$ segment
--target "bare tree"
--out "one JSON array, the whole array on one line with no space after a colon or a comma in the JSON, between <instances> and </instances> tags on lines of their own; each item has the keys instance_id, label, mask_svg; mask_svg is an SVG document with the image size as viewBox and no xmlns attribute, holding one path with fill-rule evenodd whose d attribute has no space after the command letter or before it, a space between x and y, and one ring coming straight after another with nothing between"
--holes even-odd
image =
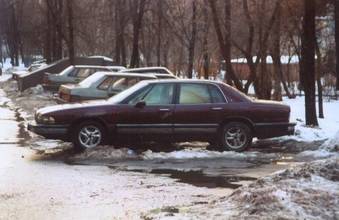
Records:
<instances>
[{"instance_id":1,"label":"bare tree","mask_svg":"<svg viewBox=\"0 0 339 220\"><path fill-rule=\"evenodd\" d=\"M142 21L144 13L145 8L146 0L138 0L135 2L136 1L131 2L133 9L133 45L131 59L130 63L130 67L138 67L140 62L139 51L139 43L140 31L142 27Z\"/></svg>"},{"instance_id":2,"label":"bare tree","mask_svg":"<svg viewBox=\"0 0 339 220\"><path fill-rule=\"evenodd\" d=\"M194 63L195 47L196 41L197 27L197 23L196 19L197 15L197 11L196 0L193 0L192 3L192 10L191 31L191 37L189 41L188 54L189 52L188 61L188 67L187 71L188 75L188 78L192 78L193 67Z\"/></svg>"},{"instance_id":3,"label":"bare tree","mask_svg":"<svg viewBox=\"0 0 339 220\"><path fill-rule=\"evenodd\" d=\"M339 91L339 0L334 0L335 10L334 8L335 14L335 34L336 52L336 90Z\"/></svg>"},{"instance_id":4,"label":"bare tree","mask_svg":"<svg viewBox=\"0 0 339 220\"><path fill-rule=\"evenodd\" d=\"M301 63L302 61L302 74L304 79L305 101L305 107L306 125L317 126L318 124L316 112L315 97L315 44L316 40L315 27L315 0L304 0L304 14L303 23L302 44L302 48L301 52L302 58Z\"/></svg>"},{"instance_id":5,"label":"bare tree","mask_svg":"<svg viewBox=\"0 0 339 220\"><path fill-rule=\"evenodd\" d=\"M68 20L68 36L69 34L67 45L68 45L69 59L71 64L74 64L75 51L74 50L74 36L73 19L73 0L67 0L67 4Z\"/></svg>"},{"instance_id":6,"label":"bare tree","mask_svg":"<svg viewBox=\"0 0 339 220\"><path fill-rule=\"evenodd\" d=\"M231 62L230 50L231 46L231 41L229 37L228 36L230 35L224 37L222 33L221 26L219 20L219 16L216 8L216 4L215 0L209 0L209 4L212 12L212 16L215 30L218 38L218 41L221 53L225 61L227 74L229 74L229 75L237 89L243 91L242 83L241 83L239 79L236 75L233 69Z\"/></svg>"}]
</instances>

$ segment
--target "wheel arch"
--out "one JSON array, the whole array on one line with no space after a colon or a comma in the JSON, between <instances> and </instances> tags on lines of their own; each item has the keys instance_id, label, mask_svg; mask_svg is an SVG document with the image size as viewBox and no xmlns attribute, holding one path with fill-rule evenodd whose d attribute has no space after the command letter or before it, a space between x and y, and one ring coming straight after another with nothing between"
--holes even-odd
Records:
<instances>
[{"instance_id":1,"label":"wheel arch","mask_svg":"<svg viewBox=\"0 0 339 220\"><path fill-rule=\"evenodd\" d=\"M92 121L98 123L103 126L103 127L105 130L105 132L108 132L108 127L106 123L102 119L95 117L83 117L78 119L77 119L72 122L69 128L69 130L70 138L73 134L73 131L74 133L76 127L80 124L86 122Z\"/></svg>"},{"instance_id":2,"label":"wheel arch","mask_svg":"<svg viewBox=\"0 0 339 220\"><path fill-rule=\"evenodd\" d=\"M221 131L226 124L233 122L240 122L245 124L248 125L252 132L252 134L255 134L254 123L248 118L244 117L240 117L236 116L238 117L229 117L223 120L219 127L219 132Z\"/></svg>"}]
</instances>

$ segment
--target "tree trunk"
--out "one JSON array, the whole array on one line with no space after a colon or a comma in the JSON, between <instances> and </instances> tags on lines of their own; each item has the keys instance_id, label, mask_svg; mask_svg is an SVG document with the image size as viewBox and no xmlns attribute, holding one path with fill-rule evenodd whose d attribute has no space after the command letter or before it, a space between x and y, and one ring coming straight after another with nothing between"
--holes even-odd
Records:
<instances>
[{"instance_id":1,"label":"tree trunk","mask_svg":"<svg viewBox=\"0 0 339 220\"><path fill-rule=\"evenodd\" d=\"M161 46L162 34L162 30L163 10L163 2L164 1L160 0L158 2L158 17L157 38L157 66L161 66Z\"/></svg>"},{"instance_id":2,"label":"tree trunk","mask_svg":"<svg viewBox=\"0 0 339 220\"><path fill-rule=\"evenodd\" d=\"M196 4L196 0L193 0L192 3L192 19L191 23L192 25L191 38L189 43L188 54L189 52L188 63L188 67L187 71L188 75L188 78L192 78L192 75L194 63L195 48L196 36L196 17L197 9Z\"/></svg>"},{"instance_id":3,"label":"tree trunk","mask_svg":"<svg viewBox=\"0 0 339 220\"><path fill-rule=\"evenodd\" d=\"M133 45L131 58L130 65L131 68L138 67L139 67L140 58L139 55L139 44L140 32L142 25L142 19L143 17L146 0L139 0L135 3L132 3L133 5L135 4L135 6L133 18Z\"/></svg>"},{"instance_id":4,"label":"tree trunk","mask_svg":"<svg viewBox=\"0 0 339 220\"><path fill-rule=\"evenodd\" d=\"M225 61L227 75L228 73L229 75L237 89L241 91L243 91L243 87L241 82L235 74L231 63L231 58L228 52L227 53L227 48L230 47L231 43L230 41L224 41L224 37L222 33L218 16L216 8L215 1L213 0L208 0L212 12L212 16L215 30L217 35L219 46L222 56Z\"/></svg>"},{"instance_id":5,"label":"tree trunk","mask_svg":"<svg viewBox=\"0 0 339 220\"><path fill-rule=\"evenodd\" d=\"M16 14L15 6L15 2L11 2L10 4L11 10L11 22L12 20L11 26L12 32L11 30L12 36L10 37L14 38L12 40L12 63L15 65L13 66L18 66L19 64L19 38L20 40L18 29L18 24Z\"/></svg>"},{"instance_id":6,"label":"tree trunk","mask_svg":"<svg viewBox=\"0 0 339 220\"><path fill-rule=\"evenodd\" d=\"M45 59L48 64L52 62L51 51L51 43L50 45L51 39L51 28L52 24L51 20L51 16L49 12L48 7L47 7L46 11L46 15L47 25L45 34L44 56Z\"/></svg>"},{"instance_id":7,"label":"tree trunk","mask_svg":"<svg viewBox=\"0 0 339 220\"><path fill-rule=\"evenodd\" d=\"M2 64L0 68L0 70L3 66L3 52L2 47L3 49L2 39L0 35L0 63Z\"/></svg>"},{"instance_id":8,"label":"tree trunk","mask_svg":"<svg viewBox=\"0 0 339 220\"><path fill-rule=\"evenodd\" d=\"M301 59L302 65L302 73L304 81L305 101L305 109L306 125L313 126L318 126L316 111L315 94L315 44L316 40L315 29L315 0L304 0L304 8L303 29L301 45L302 44L301 54L302 60Z\"/></svg>"},{"instance_id":9,"label":"tree trunk","mask_svg":"<svg viewBox=\"0 0 339 220\"><path fill-rule=\"evenodd\" d=\"M73 0L67 0L67 4L68 20L68 35L69 33L68 42L68 46L69 56L70 64L73 65L74 63L75 50L74 49L74 37L73 20Z\"/></svg>"},{"instance_id":10,"label":"tree trunk","mask_svg":"<svg viewBox=\"0 0 339 220\"><path fill-rule=\"evenodd\" d=\"M208 9L206 4L205 3L203 7L204 23L204 30L203 45L203 67L204 77L205 79L209 79L209 59L208 46L209 28L209 22L208 13Z\"/></svg>"},{"instance_id":11,"label":"tree trunk","mask_svg":"<svg viewBox=\"0 0 339 220\"><path fill-rule=\"evenodd\" d=\"M322 58L319 46L317 40L315 43L316 49L315 47L317 58L317 62L316 69L317 67L316 76L317 85L318 97L318 114L319 118L324 118L323 105L323 90L321 81L322 71Z\"/></svg>"},{"instance_id":12,"label":"tree trunk","mask_svg":"<svg viewBox=\"0 0 339 220\"><path fill-rule=\"evenodd\" d=\"M115 5L114 3L115 9L114 21L115 33L115 56L114 61L116 65L119 65L121 62L121 40L120 36L121 34L120 23L122 22L120 19L121 7L121 0L117 0L116 3ZM111 2L112 4L112 8L113 6L113 2Z\"/></svg>"},{"instance_id":13,"label":"tree trunk","mask_svg":"<svg viewBox=\"0 0 339 220\"><path fill-rule=\"evenodd\" d=\"M231 0L224 0L224 10L225 18L224 16L225 22L225 52L227 53L227 57L230 57L231 60L231 22ZM232 85L232 79L229 74L226 73L226 80L227 84ZM231 63L230 65L232 65Z\"/></svg>"},{"instance_id":14,"label":"tree trunk","mask_svg":"<svg viewBox=\"0 0 339 220\"><path fill-rule=\"evenodd\" d=\"M339 0L334 0L335 8L335 35L336 53L336 90L339 91Z\"/></svg>"}]
</instances>

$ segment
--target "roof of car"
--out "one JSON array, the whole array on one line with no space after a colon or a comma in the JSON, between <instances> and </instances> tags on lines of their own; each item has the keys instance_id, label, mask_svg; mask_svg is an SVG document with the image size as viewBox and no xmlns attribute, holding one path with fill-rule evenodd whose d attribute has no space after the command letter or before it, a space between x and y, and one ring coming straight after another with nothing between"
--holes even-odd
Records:
<instances>
[{"instance_id":1,"label":"roof of car","mask_svg":"<svg viewBox=\"0 0 339 220\"><path fill-rule=\"evenodd\" d=\"M153 70L157 70L161 69L162 70L167 70L165 71L170 72L170 70L165 67L157 66L158 67L154 66L152 67L147 67L133 68L129 68L122 70L122 72L137 71L143 71L147 70L151 71Z\"/></svg>"},{"instance_id":2,"label":"roof of car","mask_svg":"<svg viewBox=\"0 0 339 220\"><path fill-rule=\"evenodd\" d=\"M110 66L105 66L91 65L73 65L74 67L79 68L100 68L104 69L105 67L105 69L109 69Z\"/></svg>"},{"instance_id":3,"label":"roof of car","mask_svg":"<svg viewBox=\"0 0 339 220\"><path fill-rule=\"evenodd\" d=\"M89 56L89 58L101 58L108 61L113 61L113 59L109 58L109 57L97 55L92 55L94 56Z\"/></svg>"},{"instance_id":4,"label":"roof of car","mask_svg":"<svg viewBox=\"0 0 339 220\"><path fill-rule=\"evenodd\" d=\"M106 66L104 67L111 68L117 68L126 69L126 67L122 66Z\"/></svg>"},{"instance_id":5,"label":"roof of car","mask_svg":"<svg viewBox=\"0 0 339 220\"><path fill-rule=\"evenodd\" d=\"M99 74L111 76L120 76L137 77L141 77L153 79L157 79L155 75L151 74L145 74L133 73L129 73L115 72L111 73L113 72L103 72L99 71L101 72L97 72L94 74Z\"/></svg>"},{"instance_id":6,"label":"roof of car","mask_svg":"<svg viewBox=\"0 0 339 220\"><path fill-rule=\"evenodd\" d=\"M219 84L223 84L223 82L213 80L197 79L159 79L155 80L151 80L149 81L147 80L143 82L156 83L200 83Z\"/></svg>"}]
</instances>

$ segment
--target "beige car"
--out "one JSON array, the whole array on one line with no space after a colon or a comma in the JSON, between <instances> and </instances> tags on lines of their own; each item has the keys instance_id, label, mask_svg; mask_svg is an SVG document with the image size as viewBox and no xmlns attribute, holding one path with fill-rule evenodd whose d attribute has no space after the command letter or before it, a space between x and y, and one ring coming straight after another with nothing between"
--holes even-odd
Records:
<instances>
[{"instance_id":1,"label":"beige car","mask_svg":"<svg viewBox=\"0 0 339 220\"><path fill-rule=\"evenodd\" d=\"M77 102L86 100L101 99L105 99L110 97L126 89L143 80L148 80L157 79L157 77L153 75L149 74L141 74L119 73L98 72L83 80L81 83L77 84L62 85L59 90L59 95L58 100L63 103L66 102Z\"/></svg>"}]
</instances>

